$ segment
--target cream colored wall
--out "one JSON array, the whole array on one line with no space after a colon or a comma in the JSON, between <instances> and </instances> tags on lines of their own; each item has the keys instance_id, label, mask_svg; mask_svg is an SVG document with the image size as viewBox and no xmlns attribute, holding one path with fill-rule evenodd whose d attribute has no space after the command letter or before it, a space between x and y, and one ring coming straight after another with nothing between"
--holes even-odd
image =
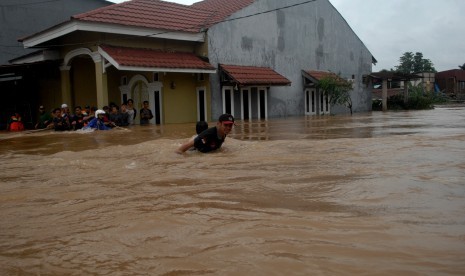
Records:
<instances>
[{"instance_id":1,"label":"cream colored wall","mask_svg":"<svg viewBox=\"0 0 465 276\"><path fill-rule=\"evenodd\" d=\"M165 123L179 123L192 122L196 117L197 112L195 86L192 74L166 73L163 80L163 106ZM175 88L170 87L172 82L175 84Z\"/></svg>"},{"instance_id":2,"label":"cream colored wall","mask_svg":"<svg viewBox=\"0 0 465 276\"><path fill-rule=\"evenodd\" d=\"M197 94L196 87L205 87L207 92L207 110L209 111L210 104L209 99L210 99L208 83L208 76L206 75L205 81L197 81L197 77L196 74L188 73L166 73L163 77L163 111L164 123L178 123L197 122ZM171 82L174 82L175 88L171 88Z\"/></svg>"},{"instance_id":3,"label":"cream colored wall","mask_svg":"<svg viewBox=\"0 0 465 276\"><path fill-rule=\"evenodd\" d=\"M89 58L84 58L76 57L72 62L72 68L71 72L73 81L72 82L72 95L73 103L66 103L72 107L78 106L78 105L82 107L88 105L93 106L97 106L96 89L96 83L94 62Z\"/></svg>"}]
</instances>

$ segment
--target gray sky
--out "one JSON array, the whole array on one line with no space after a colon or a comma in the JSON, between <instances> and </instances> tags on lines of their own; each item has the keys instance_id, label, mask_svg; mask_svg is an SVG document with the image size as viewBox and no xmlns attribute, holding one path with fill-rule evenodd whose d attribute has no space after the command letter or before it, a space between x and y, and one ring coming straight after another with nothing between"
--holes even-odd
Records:
<instances>
[{"instance_id":1,"label":"gray sky","mask_svg":"<svg viewBox=\"0 0 465 276\"><path fill-rule=\"evenodd\" d=\"M383 69L390 69L399 64L399 58L406 52L422 52L425 59L430 59L438 71L453 69L458 69L458 65L465 64L465 25L463 21L465 14L465 0L329 0L341 14L378 61L377 65L373 67L373 71L379 71ZM189 5L200 0L169 0L169 2L175 2ZM112 2L123 2L123 0L113 0Z\"/></svg>"}]
</instances>

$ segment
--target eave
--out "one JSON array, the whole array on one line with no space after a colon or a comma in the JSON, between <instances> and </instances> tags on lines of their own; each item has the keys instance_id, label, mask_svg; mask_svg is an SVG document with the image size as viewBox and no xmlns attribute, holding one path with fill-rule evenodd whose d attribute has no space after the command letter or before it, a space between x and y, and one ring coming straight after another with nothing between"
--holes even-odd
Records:
<instances>
[{"instance_id":1,"label":"eave","mask_svg":"<svg viewBox=\"0 0 465 276\"><path fill-rule=\"evenodd\" d=\"M44 31L19 40L23 44L25 48L39 47L44 43L77 31L81 31L116 34L144 37L159 38L173 40L177 40L195 42L204 42L204 33L194 33L175 31L170 31L159 29L154 29L121 25L80 21L76 20L72 20L56 26L55 26Z\"/></svg>"}]
</instances>

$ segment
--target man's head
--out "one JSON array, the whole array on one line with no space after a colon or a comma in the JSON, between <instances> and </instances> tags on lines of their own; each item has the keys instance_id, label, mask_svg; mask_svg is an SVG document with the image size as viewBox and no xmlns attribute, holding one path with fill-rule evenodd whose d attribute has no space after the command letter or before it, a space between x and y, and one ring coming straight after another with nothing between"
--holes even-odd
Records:
<instances>
[{"instance_id":1,"label":"man's head","mask_svg":"<svg viewBox=\"0 0 465 276\"><path fill-rule=\"evenodd\" d=\"M45 113L45 109L43 105L42 105L40 106L39 107L39 112L41 113Z\"/></svg>"},{"instance_id":2,"label":"man's head","mask_svg":"<svg viewBox=\"0 0 465 276\"><path fill-rule=\"evenodd\" d=\"M75 114L77 115L81 115L82 113L82 111L81 106L76 106L75 109Z\"/></svg>"},{"instance_id":3,"label":"man's head","mask_svg":"<svg viewBox=\"0 0 465 276\"><path fill-rule=\"evenodd\" d=\"M62 104L61 107L63 115L65 113L69 113L69 108L67 104Z\"/></svg>"},{"instance_id":4,"label":"man's head","mask_svg":"<svg viewBox=\"0 0 465 276\"><path fill-rule=\"evenodd\" d=\"M144 101L143 103L143 107L147 109L149 106L149 102L148 101Z\"/></svg>"},{"instance_id":5,"label":"man's head","mask_svg":"<svg viewBox=\"0 0 465 276\"><path fill-rule=\"evenodd\" d=\"M61 111L63 111L59 108L55 108L53 111L54 116L57 117L61 117Z\"/></svg>"},{"instance_id":6,"label":"man's head","mask_svg":"<svg viewBox=\"0 0 465 276\"><path fill-rule=\"evenodd\" d=\"M222 114L219 118L218 120L220 123L231 124L233 125L234 123L234 117L230 114Z\"/></svg>"},{"instance_id":7,"label":"man's head","mask_svg":"<svg viewBox=\"0 0 465 276\"><path fill-rule=\"evenodd\" d=\"M234 124L234 117L230 114L222 114L219 118L218 120L217 127L220 133L224 134L225 135L229 134Z\"/></svg>"},{"instance_id":8,"label":"man's head","mask_svg":"<svg viewBox=\"0 0 465 276\"><path fill-rule=\"evenodd\" d=\"M103 119L104 115L105 115L105 111L104 110L100 110L100 109L96 111L95 112L95 117L99 119Z\"/></svg>"}]
</instances>

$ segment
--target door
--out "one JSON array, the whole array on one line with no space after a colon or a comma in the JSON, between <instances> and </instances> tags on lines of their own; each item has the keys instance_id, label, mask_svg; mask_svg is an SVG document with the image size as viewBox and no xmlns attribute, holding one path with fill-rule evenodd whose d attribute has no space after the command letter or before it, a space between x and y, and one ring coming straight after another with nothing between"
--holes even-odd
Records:
<instances>
[{"instance_id":1,"label":"door","mask_svg":"<svg viewBox=\"0 0 465 276\"><path fill-rule=\"evenodd\" d=\"M305 115L315 115L317 114L317 110L316 106L317 102L316 97L316 90L315 88L305 89Z\"/></svg>"},{"instance_id":2,"label":"door","mask_svg":"<svg viewBox=\"0 0 465 276\"><path fill-rule=\"evenodd\" d=\"M258 88L258 94L257 92L258 102L258 111L259 119L267 119L267 93L266 88Z\"/></svg>"},{"instance_id":3,"label":"door","mask_svg":"<svg viewBox=\"0 0 465 276\"><path fill-rule=\"evenodd\" d=\"M234 98L233 87L223 87L222 93L223 95L223 113L227 113L232 115L235 116L234 111Z\"/></svg>"},{"instance_id":4,"label":"door","mask_svg":"<svg viewBox=\"0 0 465 276\"><path fill-rule=\"evenodd\" d=\"M251 107L252 109L251 100L251 93L249 88L245 88L241 90L241 115L243 120L251 120L252 118L251 113L252 115L252 112Z\"/></svg>"},{"instance_id":5,"label":"door","mask_svg":"<svg viewBox=\"0 0 465 276\"><path fill-rule=\"evenodd\" d=\"M142 108L144 100L145 101L149 101L149 105L153 105L153 101L151 104L150 101L147 84L142 81L137 81L133 86L131 89L131 93L134 104L134 107L137 111L137 115L133 122L136 124L140 124L140 111Z\"/></svg>"},{"instance_id":6,"label":"door","mask_svg":"<svg viewBox=\"0 0 465 276\"><path fill-rule=\"evenodd\" d=\"M161 124L162 120L162 105L161 94L160 90L155 90L154 93L153 108L152 110L153 112L155 122L154 123L158 125ZM151 107L152 108L152 105L149 101L149 103Z\"/></svg>"},{"instance_id":7,"label":"door","mask_svg":"<svg viewBox=\"0 0 465 276\"><path fill-rule=\"evenodd\" d=\"M314 88L309 88L305 90L305 115L325 115L325 114L329 115L330 113L330 106L328 97L321 91L318 90Z\"/></svg>"},{"instance_id":8,"label":"door","mask_svg":"<svg viewBox=\"0 0 465 276\"><path fill-rule=\"evenodd\" d=\"M318 95L320 99L320 115L329 115L330 113L330 108L328 96L322 92L319 91L319 95Z\"/></svg>"},{"instance_id":9,"label":"door","mask_svg":"<svg viewBox=\"0 0 465 276\"><path fill-rule=\"evenodd\" d=\"M197 120L200 121L207 121L208 119L207 112L207 108L206 91L204 87L201 87L197 88Z\"/></svg>"}]
</instances>

